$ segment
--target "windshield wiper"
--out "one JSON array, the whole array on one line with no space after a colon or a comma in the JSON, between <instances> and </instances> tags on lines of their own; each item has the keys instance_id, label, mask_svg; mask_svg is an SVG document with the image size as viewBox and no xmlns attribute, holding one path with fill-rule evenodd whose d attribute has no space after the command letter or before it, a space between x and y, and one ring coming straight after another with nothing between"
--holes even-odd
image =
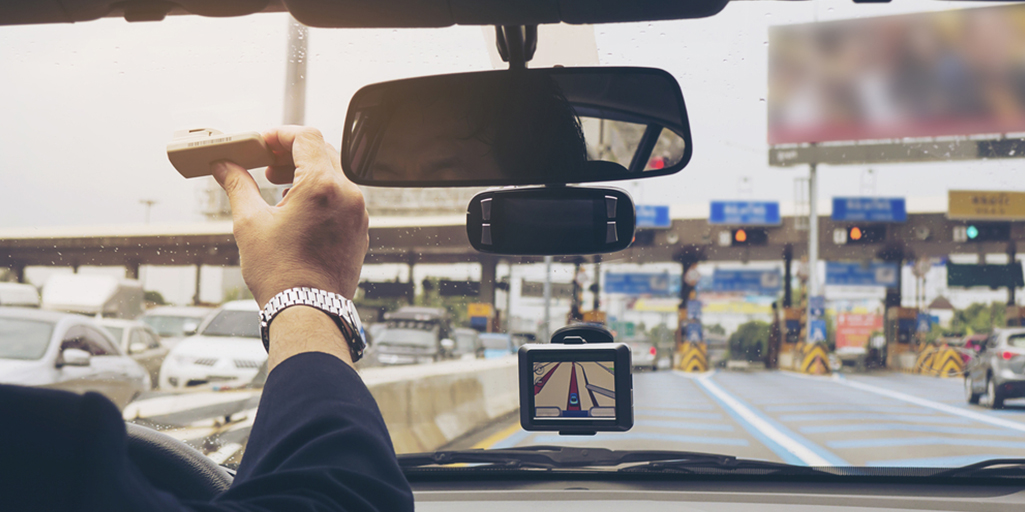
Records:
<instances>
[{"instance_id":1,"label":"windshield wiper","mask_svg":"<svg viewBox=\"0 0 1025 512\"><path fill-rule=\"evenodd\" d=\"M465 463L474 464L489 464L493 467L512 468L558 468L609 467L632 464L618 471L691 471L703 468L713 468L719 470L759 469L780 472L819 473L815 468L764 461L740 459L733 456L700 452L611 450L602 448L583 448L541 445L505 449L438 451L431 453L405 454L398 456L400 467L407 468Z\"/></svg>"},{"instance_id":2,"label":"windshield wiper","mask_svg":"<svg viewBox=\"0 0 1025 512\"><path fill-rule=\"evenodd\" d=\"M940 471L931 475L933 477L948 477L961 476L968 477L985 475L986 476L994 476L1025 477L1025 458L998 458L983 461L959 467L952 468Z\"/></svg>"}]
</instances>

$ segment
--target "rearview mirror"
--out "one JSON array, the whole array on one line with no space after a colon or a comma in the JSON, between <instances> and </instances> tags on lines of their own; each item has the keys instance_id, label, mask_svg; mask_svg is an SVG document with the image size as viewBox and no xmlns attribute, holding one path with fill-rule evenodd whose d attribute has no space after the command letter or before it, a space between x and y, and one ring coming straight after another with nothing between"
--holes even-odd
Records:
<instances>
[{"instance_id":1,"label":"rearview mirror","mask_svg":"<svg viewBox=\"0 0 1025 512\"><path fill-rule=\"evenodd\" d=\"M341 160L346 175L357 184L398 187L436 187L580 183L666 175L680 171L692 157L691 137L683 98L677 81L666 71L649 68L554 68L494 71L423 77L373 84L360 89L350 101L342 143Z\"/></svg>"},{"instance_id":2,"label":"rearview mirror","mask_svg":"<svg viewBox=\"0 0 1025 512\"><path fill-rule=\"evenodd\" d=\"M69 348L62 351L60 360L59 360L57 365L58 367L67 366L74 366L78 367L89 366L91 357L90 353L81 349Z\"/></svg>"},{"instance_id":3,"label":"rearview mirror","mask_svg":"<svg viewBox=\"0 0 1025 512\"><path fill-rule=\"evenodd\" d=\"M570 255L608 253L624 249L632 243L635 225L635 213L633 201L625 191L610 188L545 187L540 188L506 189L490 190L479 193L469 202L467 214L467 236L473 248L480 252L511 255Z\"/></svg>"}]
</instances>

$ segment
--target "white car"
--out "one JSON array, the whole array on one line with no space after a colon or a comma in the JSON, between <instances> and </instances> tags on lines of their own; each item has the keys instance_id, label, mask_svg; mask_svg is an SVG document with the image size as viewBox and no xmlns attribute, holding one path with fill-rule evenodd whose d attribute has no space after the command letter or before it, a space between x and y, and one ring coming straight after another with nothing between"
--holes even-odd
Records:
<instances>
[{"instance_id":1,"label":"white car","mask_svg":"<svg viewBox=\"0 0 1025 512\"><path fill-rule=\"evenodd\" d=\"M162 306L147 311L139 320L145 323L158 333L164 346L171 349L186 337L195 334L203 320L213 312L213 308L194 306Z\"/></svg>"},{"instance_id":2,"label":"white car","mask_svg":"<svg viewBox=\"0 0 1025 512\"><path fill-rule=\"evenodd\" d=\"M267 353L261 341L259 322L259 309L254 300L228 302L207 318L199 327L198 334L184 339L172 349L161 368L159 383L161 389L170 390L205 384L222 382L245 383L251 382L267 359Z\"/></svg>"},{"instance_id":3,"label":"white car","mask_svg":"<svg viewBox=\"0 0 1025 512\"><path fill-rule=\"evenodd\" d=\"M161 342L159 335L147 325L137 320L129 320L105 318L95 320L108 331L118 343L122 353L127 355L147 370L155 387L158 380L160 367L169 351Z\"/></svg>"}]
</instances>

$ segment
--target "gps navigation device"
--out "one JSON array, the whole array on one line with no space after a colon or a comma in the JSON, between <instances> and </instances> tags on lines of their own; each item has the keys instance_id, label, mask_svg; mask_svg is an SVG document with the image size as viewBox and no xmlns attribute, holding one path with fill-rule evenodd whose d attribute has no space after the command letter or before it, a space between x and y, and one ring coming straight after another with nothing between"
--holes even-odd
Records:
<instances>
[{"instance_id":1,"label":"gps navigation device","mask_svg":"<svg viewBox=\"0 0 1025 512\"><path fill-rule=\"evenodd\" d=\"M633 425L631 353L626 344L609 342L595 343L572 342L573 336L568 336L565 343L537 344L524 345L519 350L520 407L521 425L526 431L555 431L567 435L585 435L603 431L628 431Z\"/></svg>"}]
</instances>

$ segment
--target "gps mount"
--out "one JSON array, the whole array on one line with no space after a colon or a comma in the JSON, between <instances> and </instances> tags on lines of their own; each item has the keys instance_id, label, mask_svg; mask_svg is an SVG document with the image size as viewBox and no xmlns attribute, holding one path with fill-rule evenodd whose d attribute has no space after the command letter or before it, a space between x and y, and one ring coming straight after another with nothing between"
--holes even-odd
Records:
<instances>
[{"instance_id":1,"label":"gps mount","mask_svg":"<svg viewBox=\"0 0 1025 512\"><path fill-rule=\"evenodd\" d=\"M587 324L575 324L560 328L553 333L551 340L551 344L573 344L596 343L614 343L614 338L610 331L599 325Z\"/></svg>"},{"instance_id":2,"label":"gps mount","mask_svg":"<svg viewBox=\"0 0 1025 512\"><path fill-rule=\"evenodd\" d=\"M526 63L532 59L537 46L537 25L497 25L495 28L497 49L502 60L510 63L510 69L526 69Z\"/></svg>"}]
</instances>

